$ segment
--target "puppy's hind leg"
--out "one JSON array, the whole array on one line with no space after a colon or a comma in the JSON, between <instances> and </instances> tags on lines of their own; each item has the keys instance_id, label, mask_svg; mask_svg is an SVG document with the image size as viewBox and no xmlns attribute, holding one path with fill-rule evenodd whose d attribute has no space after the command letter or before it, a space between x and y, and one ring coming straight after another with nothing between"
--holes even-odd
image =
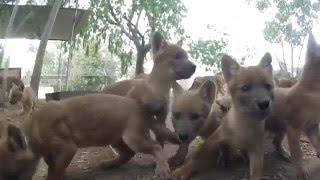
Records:
<instances>
[{"instance_id":1,"label":"puppy's hind leg","mask_svg":"<svg viewBox=\"0 0 320 180\"><path fill-rule=\"evenodd\" d=\"M296 171L297 179L300 180L304 180L308 179L309 174L308 173L303 167L302 162L303 155L302 152L300 145L301 130L297 128L291 127L289 126L287 129L287 133L289 146L291 154L291 160Z\"/></svg>"},{"instance_id":2,"label":"puppy's hind leg","mask_svg":"<svg viewBox=\"0 0 320 180\"><path fill-rule=\"evenodd\" d=\"M118 155L119 156L113 159L102 163L101 166L104 170L106 170L118 167L128 162L135 154L135 152L133 151L121 140L119 143L112 145L112 149L113 148L117 151Z\"/></svg>"}]
</instances>

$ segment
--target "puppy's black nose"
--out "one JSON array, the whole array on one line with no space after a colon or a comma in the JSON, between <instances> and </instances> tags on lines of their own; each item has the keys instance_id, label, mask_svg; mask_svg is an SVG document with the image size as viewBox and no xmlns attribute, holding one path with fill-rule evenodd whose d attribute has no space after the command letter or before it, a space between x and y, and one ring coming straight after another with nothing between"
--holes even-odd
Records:
<instances>
[{"instance_id":1,"label":"puppy's black nose","mask_svg":"<svg viewBox=\"0 0 320 180\"><path fill-rule=\"evenodd\" d=\"M267 109L268 109L269 105L269 101L261 101L263 102L258 102L258 108L259 106L260 110L264 110L263 111Z\"/></svg>"},{"instance_id":2,"label":"puppy's black nose","mask_svg":"<svg viewBox=\"0 0 320 180\"><path fill-rule=\"evenodd\" d=\"M196 69L196 65L195 64L191 64L190 68L190 72L194 73Z\"/></svg>"},{"instance_id":3,"label":"puppy's black nose","mask_svg":"<svg viewBox=\"0 0 320 180\"><path fill-rule=\"evenodd\" d=\"M189 135L187 134L179 134L179 139L182 141L184 141L188 139L189 137Z\"/></svg>"}]
</instances>

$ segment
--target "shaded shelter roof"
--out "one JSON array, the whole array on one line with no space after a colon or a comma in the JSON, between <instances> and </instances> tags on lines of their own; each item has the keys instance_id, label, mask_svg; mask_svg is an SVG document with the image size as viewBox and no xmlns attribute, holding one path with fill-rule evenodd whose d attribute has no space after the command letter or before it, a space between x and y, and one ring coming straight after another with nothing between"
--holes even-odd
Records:
<instances>
[{"instance_id":1,"label":"shaded shelter roof","mask_svg":"<svg viewBox=\"0 0 320 180\"><path fill-rule=\"evenodd\" d=\"M24 5L20 5L15 19L13 25L13 31L9 33L7 37L5 37L5 33L14 5L6 5L2 4L0 7L0 39L7 38L19 38L36 39L40 39L42 33L45 25L48 19L52 6L46 6ZM60 8L59 12L56 19L52 32L48 40L56 40L67 41L72 37L72 33L73 23L75 26L74 31L74 35L80 32L81 28L85 26L88 21L90 14L90 10L78 9L77 11L77 15L75 18L76 9L72 8Z\"/></svg>"}]
</instances>

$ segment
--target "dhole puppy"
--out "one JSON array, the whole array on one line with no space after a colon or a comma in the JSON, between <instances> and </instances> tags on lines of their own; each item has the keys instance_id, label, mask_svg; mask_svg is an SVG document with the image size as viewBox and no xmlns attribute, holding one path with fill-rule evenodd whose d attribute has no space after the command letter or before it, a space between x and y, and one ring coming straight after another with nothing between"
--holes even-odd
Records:
<instances>
[{"instance_id":1,"label":"dhole puppy","mask_svg":"<svg viewBox=\"0 0 320 180\"><path fill-rule=\"evenodd\" d=\"M221 96L224 96L226 93L224 89L224 85L225 83L224 79L222 75L215 75L213 76L203 76L197 77L194 79L193 84L192 84L190 89L197 88L195 89L199 88L202 84L208 80L210 80L214 82L215 82L217 91L217 94Z\"/></svg>"},{"instance_id":2,"label":"dhole puppy","mask_svg":"<svg viewBox=\"0 0 320 180\"><path fill-rule=\"evenodd\" d=\"M36 106L37 99L35 93L31 87L25 87L21 92L21 90L18 86L13 83L12 82L11 88L9 94L9 100L10 104L15 104L19 102L22 106L21 112L19 114L21 115L30 113Z\"/></svg>"},{"instance_id":3,"label":"dhole puppy","mask_svg":"<svg viewBox=\"0 0 320 180\"><path fill-rule=\"evenodd\" d=\"M119 155L116 159L110 161L112 166L120 165L128 161L138 152L153 155L157 165L156 172L160 177L165 178L169 177L170 170L160 145L151 139L149 131L152 122L144 117L142 110L134 99L114 95L98 94L73 97L64 100L53 102L49 102L38 110L31 113L30 118L24 121L20 128L10 125L4 125L1 121L0 126L0 170L2 177L9 177L13 175L18 179L31 180L32 176L40 158L43 157L48 166L48 180L62 180L66 169L79 148L110 145L116 150Z\"/></svg>"},{"instance_id":4,"label":"dhole puppy","mask_svg":"<svg viewBox=\"0 0 320 180\"><path fill-rule=\"evenodd\" d=\"M175 44L170 44L164 39L160 33L156 32L152 37L151 44L154 64L150 74L140 74L135 78L118 82L105 88L102 92L108 94L112 94L131 97L137 101L145 111L149 113L150 117L150 121L154 121L152 129L158 140L163 144L164 139L176 144L179 143L179 139L165 126L165 121L168 111L168 105L170 90L174 83L175 85L177 80L189 78L195 72L196 66L190 61L189 61L187 52L181 48L181 40Z\"/></svg>"},{"instance_id":5,"label":"dhole puppy","mask_svg":"<svg viewBox=\"0 0 320 180\"><path fill-rule=\"evenodd\" d=\"M320 47L316 42L312 33L310 33L309 36L307 48L306 59L301 78L290 88L275 88L275 106L274 111L271 116L267 119L267 128L277 134L274 140L276 148L283 157L289 157L281 147L281 142L286 133L288 137L288 142L291 154L291 160L297 172L298 179L308 179L308 171L302 167L302 153L300 145L300 137L303 132L307 136L317 152L318 157L320 157L320 136L319 132L320 110L320 64Z\"/></svg>"},{"instance_id":6,"label":"dhole puppy","mask_svg":"<svg viewBox=\"0 0 320 180\"><path fill-rule=\"evenodd\" d=\"M271 113L273 98L273 82L272 67L271 63L272 59L270 54L266 52L258 66L242 67L230 57L226 55L222 57L221 64L223 75L228 87L228 90L231 97L232 103L231 109L228 112L218 128L209 136L203 145L188 158L181 168L177 169L175 174L182 179L189 179L193 173L202 168L207 166L210 162L210 155L213 149L217 148L220 143L226 143L232 147L247 151L250 159L250 180L258 180L262 177L263 163L263 157L264 153L263 148L264 128L265 124L264 120Z\"/></svg>"},{"instance_id":7,"label":"dhole puppy","mask_svg":"<svg viewBox=\"0 0 320 180\"><path fill-rule=\"evenodd\" d=\"M14 84L18 86L21 91L23 91L24 87L24 83L20 80L22 79L15 78L17 77L9 76L7 78L7 90L5 91L9 92L12 86L12 84ZM3 82L3 78L1 75L0 77L0 86L1 88Z\"/></svg>"},{"instance_id":8,"label":"dhole puppy","mask_svg":"<svg viewBox=\"0 0 320 180\"><path fill-rule=\"evenodd\" d=\"M172 109L172 120L173 126L180 139L182 143L181 143L177 152L169 161L169 165L174 168L182 164L188 152L188 148L190 143L197 137L195 136L200 136L205 140L219 125L221 120L228 110L227 110L222 101L221 104L214 102L216 97L216 87L215 82L208 80L203 83L197 88L193 86L187 91L183 92L175 98Z\"/></svg>"}]
</instances>

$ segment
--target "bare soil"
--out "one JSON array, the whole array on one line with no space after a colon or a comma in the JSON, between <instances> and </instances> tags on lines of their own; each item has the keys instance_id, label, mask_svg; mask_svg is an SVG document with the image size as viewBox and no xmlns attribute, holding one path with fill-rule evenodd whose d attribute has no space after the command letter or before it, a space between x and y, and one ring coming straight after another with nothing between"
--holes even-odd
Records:
<instances>
[{"instance_id":1,"label":"bare soil","mask_svg":"<svg viewBox=\"0 0 320 180\"><path fill-rule=\"evenodd\" d=\"M137 154L130 162L119 168L105 171L99 167L102 162L115 157L114 152L108 147L94 147L90 148L80 149L69 166L66 173L66 180L103 180L107 179L114 180L133 180L140 179L138 180L157 179L154 175L153 161L151 156L141 154ZM267 136L265 147L264 174L263 179L268 180L294 180L295 178L293 168L291 164L280 159L278 157L274 152L271 142L271 136ZM239 180L248 179L248 175L249 169L248 165L241 162L236 161L227 168L213 168L206 172L200 173L194 176L193 180L205 180L209 179L226 180ZM316 180L320 180L320 161L316 156L314 150L310 145L308 141L304 137L301 141L305 159L304 163L306 168L308 168L311 175L311 179ZM10 121L15 124L21 123L22 118L17 115L19 108L18 106L8 106L8 109L2 109L0 112L0 120L4 119ZM41 180L45 179L47 172L47 166L42 160L39 165L38 170L33 179L36 180ZM173 145L165 145L165 151L168 158L175 152L177 147ZM193 144L191 148L195 148L197 146Z\"/></svg>"}]
</instances>

